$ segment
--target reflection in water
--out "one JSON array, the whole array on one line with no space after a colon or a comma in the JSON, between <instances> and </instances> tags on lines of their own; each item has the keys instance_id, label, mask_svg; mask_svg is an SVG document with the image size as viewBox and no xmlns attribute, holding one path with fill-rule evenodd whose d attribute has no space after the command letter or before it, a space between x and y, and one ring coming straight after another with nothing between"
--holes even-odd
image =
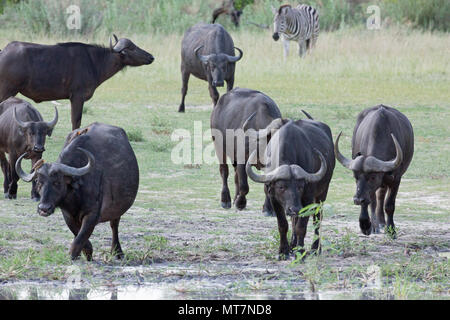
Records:
<instances>
[{"instance_id":1,"label":"reflection in water","mask_svg":"<svg viewBox=\"0 0 450 320\"><path fill-rule=\"evenodd\" d=\"M187 292L169 284L162 285L158 284L115 286L109 286L94 288L68 288L61 286L46 284L27 283L17 284L0 286L0 300L92 300L148 300L187 299L259 299L271 300L274 299L302 300L357 299L394 299L395 297L391 294L387 295L377 290L364 290L348 292L338 291L330 291L313 293L309 292L286 293L270 294L254 292L243 294L220 291L208 290L203 290L200 288L196 291Z\"/></svg>"}]
</instances>

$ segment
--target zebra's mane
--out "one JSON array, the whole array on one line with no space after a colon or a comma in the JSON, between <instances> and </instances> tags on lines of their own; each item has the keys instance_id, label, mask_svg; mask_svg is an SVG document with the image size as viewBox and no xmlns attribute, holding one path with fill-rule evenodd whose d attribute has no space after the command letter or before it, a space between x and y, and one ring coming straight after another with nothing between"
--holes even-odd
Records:
<instances>
[{"instance_id":1,"label":"zebra's mane","mask_svg":"<svg viewBox=\"0 0 450 320\"><path fill-rule=\"evenodd\" d=\"M281 14L282 9L288 7L292 8L293 7L289 4L284 4L286 5L281 5L279 9L278 13Z\"/></svg>"}]
</instances>

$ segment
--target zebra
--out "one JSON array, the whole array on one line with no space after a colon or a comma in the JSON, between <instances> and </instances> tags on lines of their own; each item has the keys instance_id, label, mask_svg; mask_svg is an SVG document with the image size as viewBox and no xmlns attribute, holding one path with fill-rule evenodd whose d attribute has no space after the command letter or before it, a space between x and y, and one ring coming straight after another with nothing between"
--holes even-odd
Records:
<instances>
[{"instance_id":1,"label":"zebra","mask_svg":"<svg viewBox=\"0 0 450 320\"><path fill-rule=\"evenodd\" d=\"M311 6L302 4L297 6L296 8L292 8L291 5L281 5L277 11L273 6L272 10L274 14L274 32L272 37L276 42L280 37L280 33L283 43L285 60L289 53L289 41L297 41L299 45L299 54L301 58L307 50L309 50L315 46L319 33L319 16L317 10Z\"/></svg>"}]
</instances>

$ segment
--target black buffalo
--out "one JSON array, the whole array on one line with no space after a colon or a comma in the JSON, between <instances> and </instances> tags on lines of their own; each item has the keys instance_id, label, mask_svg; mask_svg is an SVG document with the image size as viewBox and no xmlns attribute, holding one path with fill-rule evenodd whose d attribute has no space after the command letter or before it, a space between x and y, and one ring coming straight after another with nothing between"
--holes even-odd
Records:
<instances>
[{"instance_id":1,"label":"black buffalo","mask_svg":"<svg viewBox=\"0 0 450 320\"><path fill-rule=\"evenodd\" d=\"M249 155L257 145L249 143L250 134L244 135L244 130L251 129L257 130L265 128L270 124L271 125L266 136L266 141L270 139L270 129L277 127L281 120L281 114L279 109L275 102L269 97L261 92L249 89L235 88L225 94L220 98L211 115L211 126L216 154L219 160L220 166L220 172L223 182L221 197L221 204L223 208L231 208L231 200L230 193L227 182L229 172L227 161L228 156L235 169L235 174L236 194L234 200L237 209L241 210L246 207L246 195L249 190L245 165ZM272 209L267 199L262 211L267 215L272 215ZM242 139L238 139L240 131ZM230 145L230 141L233 141L233 145ZM240 153L241 157L237 154Z\"/></svg>"},{"instance_id":2,"label":"black buffalo","mask_svg":"<svg viewBox=\"0 0 450 320\"><path fill-rule=\"evenodd\" d=\"M188 29L184 35L182 42L181 57L182 91L182 100L178 112L185 112L185 97L187 93L190 74L200 79L208 81L210 94L215 106L219 98L219 94L216 87L222 87L225 80L227 83L227 91L230 91L234 85L235 63L241 59L243 54L239 48L235 48L240 52L240 56L235 56L234 51L234 43L228 32L219 24L211 24L199 23Z\"/></svg>"},{"instance_id":3,"label":"black buffalo","mask_svg":"<svg viewBox=\"0 0 450 320\"><path fill-rule=\"evenodd\" d=\"M71 113L72 129L80 128L84 102L90 99L99 85L127 66L139 66L152 63L154 59L152 55L141 49L128 39L123 38L119 40L114 35L116 42L113 46L111 39L109 48L81 43L62 43L55 45L43 45L16 41L8 44L0 54L0 102L19 93L37 102L64 99L71 99Z\"/></svg>"},{"instance_id":4,"label":"black buffalo","mask_svg":"<svg viewBox=\"0 0 450 320\"><path fill-rule=\"evenodd\" d=\"M299 211L310 204L324 202L326 198L335 163L332 137L330 128L324 123L308 119L295 121L283 118L282 125L272 136L265 150L265 173L259 175L253 171L252 164L256 163L256 150L251 154L246 165L246 172L253 181L265 184L265 191L276 214L280 236L280 245L279 249L280 259L286 259L289 255L290 249L298 248L299 252L304 253L304 240L306 233L309 216L303 217L298 216ZM314 221L316 238L313 243L311 248L313 252L320 252L320 239L319 228L322 212L314 216ZM291 218L293 232L290 247L287 240L288 224L286 216Z\"/></svg>"},{"instance_id":5,"label":"black buffalo","mask_svg":"<svg viewBox=\"0 0 450 320\"><path fill-rule=\"evenodd\" d=\"M52 163L44 163L29 174L24 173L21 167L22 155L16 163L16 169L20 177L27 182L36 179L38 191L41 197L37 211L42 216L50 216L58 206L68 226L75 237L70 249L71 258L76 259L83 250L87 259L91 261L93 250L89 238L95 227L99 223L109 221L112 231L112 251L119 259L123 255L118 236L118 227L121 216L130 208L134 201L138 190L139 180L139 168L134 152L123 129L105 124L94 123L82 130L78 129L69 134L66 140L65 145L56 162Z\"/></svg>"},{"instance_id":6,"label":"black buffalo","mask_svg":"<svg viewBox=\"0 0 450 320\"><path fill-rule=\"evenodd\" d=\"M1 103L0 104L0 160L1 166L4 176L4 190L5 198L14 199L17 197L17 182L19 178L16 173L15 168L15 164L20 155L26 153L26 158L32 160L32 165L35 165L38 160L40 160L45 149L46 136L51 136L54 128L58 120L58 112L55 106L55 116L53 120L49 122L45 122L38 110L26 101L13 97ZM40 196L36 191L35 183L33 183L31 194L32 199L38 201ZM8 160L5 158L8 153Z\"/></svg>"},{"instance_id":7,"label":"black buffalo","mask_svg":"<svg viewBox=\"0 0 450 320\"><path fill-rule=\"evenodd\" d=\"M414 151L414 136L411 124L405 115L393 108L382 105L378 105L361 112L358 116L352 139L352 159L345 158L339 151L338 145L340 136L335 141L335 153L338 160L343 166L353 171L357 188L354 198L354 203L361 206L361 211L359 219L361 231L368 236L372 231L378 233L380 227L386 226L384 211L387 216L387 231L395 237L395 228L393 219L396 198L402 176L407 169L412 159ZM371 207L371 220L368 214L368 207L369 203Z\"/></svg>"}]
</instances>

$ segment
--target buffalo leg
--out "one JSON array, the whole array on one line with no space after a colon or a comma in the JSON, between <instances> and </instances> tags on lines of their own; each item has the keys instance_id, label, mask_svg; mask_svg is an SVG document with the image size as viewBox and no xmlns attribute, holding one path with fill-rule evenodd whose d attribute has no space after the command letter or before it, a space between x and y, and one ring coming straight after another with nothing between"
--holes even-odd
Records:
<instances>
[{"instance_id":1,"label":"buffalo leg","mask_svg":"<svg viewBox=\"0 0 450 320\"><path fill-rule=\"evenodd\" d=\"M76 238L81 228L81 223L67 212L63 211L63 216L66 223L69 228ZM93 248L91 242L87 240L82 250L88 261L91 261L92 259Z\"/></svg>"},{"instance_id":2,"label":"buffalo leg","mask_svg":"<svg viewBox=\"0 0 450 320\"><path fill-rule=\"evenodd\" d=\"M231 208L231 199L227 181L229 173L229 170L228 165L225 160L224 164L220 164L220 168L219 168L223 183L221 195L221 204L222 208L228 209Z\"/></svg>"},{"instance_id":3,"label":"buffalo leg","mask_svg":"<svg viewBox=\"0 0 450 320\"><path fill-rule=\"evenodd\" d=\"M188 89L188 82L190 77L190 73L189 72L185 72L182 68L182 89L181 91L182 95L182 99L178 112L185 112L185 99Z\"/></svg>"},{"instance_id":4,"label":"buffalo leg","mask_svg":"<svg viewBox=\"0 0 450 320\"><path fill-rule=\"evenodd\" d=\"M276 215L272 207L272 205L269 198L267 194L268 194L267 187L268 186L264 185L264 189L266 196L265 201L263 207L263 215L266 216L276 216Z\"/></svg>"},{"instance_id":5,"label":"buffalo leg","mask_svg":"<svg viewBox=\"0 0 450 320\"><path fill-rule=\"evenodd\" d=\"M9 164L10 180L9 188L8 193L8 198L11 199L16 199L17 197L17 190L18 188L17 183L19 179L19 177L16 172L15 168L15 164L17 160L17 156L16 158L15 156L10 154Z\"/></svg>"},{"instance_id":6,"label":"buffalo leg","mask_svg":"<svg viewBox=\"0 0 450 320\"><path fill-rule=\"evenodd\" d=\"M376 234L380 232L379 230L379 226L378 221L376 216L377 200L375 192L372 196L371 194L370 208L371 214L371 226L372 230L371 231Z\"/></svg>"},{"instance_id":7,"label":"buffalo leg","mask_svg":"<svg viewBox=\"0 0 450 320\"><path fill-rule=\"evenodd\" d=\"M372 222L373 224L376 218L376 223L379 229L378 232L385 227L386 222L385 221L384 208L384 204L386 192L386 187L382 187L377 190L376 195L376 207L375 214L372 218Z\"/></svg>"},{"instance_id":8,"label":"buffalo leg","mask_svg":"<svg viewBox=\"0 0 450 320\"><path fill-rule=\"evenodd\" d=\"M314 231L315 234L313 243L312 244L311 249L312 253L316 253L320 254L321 252L320 229L320 225L322 221L323 213L323 209L321 208L318 214L319 215L313 215L313 219Z\"/></svg>"},{"instance_id":9,"label":"buffalo leg","mask_svg":"<svg viewBox=\"0 0 450 320\"><path fill-rule=\"evenodd\" d=\"M80 128L81 124L83 107L84 105L84 100L81 98L76 97L72 97L70 101L71 101L71 114L72 130L74 130Z\"/></svg>"},{"instance_id":10,"label":"buffalo leg","mask_svg":"<svg viewBox=\"0 0 450 320\"><path fill-rule=\"evenodd\" d=\"M4 184L3 182L4 192L5 198L8 198L8 194L10 181L10 173L9 166L8 162L4 153L0 153L0 163L1 167L4 177Z\"/></svg>"},{"instance_id":11,"label":"buffalo leg","mask_svg":"<svg viewBox=\"0 0 450 320\"><path fill-rule=\"evenodd\" d=\"M40 196L36 189L37 189L36 184L37 184L35 179L32 181L31 198L32 200L37 202L40 201ZM32 166L33 168L37 161L41 159L41 156L39 156L37 157L32 159Z\"/></svg>"},{"instance_id":12,"label":"buffalo leg","mask_svg":"<svg viewBox=\"0 0 450 320\"><path fill-rule=\"evenodd\" d=\"M400 183L400 181L395 181L388 187L388 191L385 202L385 209L387 217L387 224L386 229L388 233L390 233L394 238L396 234L394 222L393 218L395 209L395 203Z\"/></svg>"},{"instance_id":13,"label":"buffalo leg","mask_svg":"<svg viewBox=\"0 0 450 320\"><path fill-rule=\"evenodd\" d=\"M95 214L91 214L85 215L82 220L80 230L71 245L70 251L71 259L74 260L78 258L81 252L86 245L89 240L88 240L92 233L98 220L98 218ZM88 261L92 260L92 251L90 255L86 257Z\"/></svg>"},{"instance_id":14,"label":"buffalo leg","mask_svg":"<svg viewBox=\"0 0 450 320\"><path fill-rule=\"evenodd\" d=\"M113 220L110 221L110 225L112 230L112 242L111 253L116 256L117 259L121 259L124 255L120 245L118 233L118 228L120 220L120 218Z\"/></svg>"},{"instance_id":15,"label":"buffalo leg","mask_svg":"<svg viewBox=\"0 0 450 320\"><path fill-rule=\"evenodd\" d=\"M219 93L216 87L211 84L209 84L209 89L210 95L213 101L214 106L216 105L219 98Z\"/></svg>"},{"instance_id":16,"label":"buffalo leg","mask_svg":"<svg viewBox=\"0 0 450 320\"><path fill-rule=\"evenodd\" d=\"M309 220L309 216L305 217L293 217L292 220L293 235L291 245L291 249L297 248L298 252L302 255L305 251L304 246L304 239L306 235L307 229L307 225Z\"/></svg>"},{"instance_id":17,"label":"buffalo leg","mask_svg":"<svg viewBox=\"0 0 450 320\"><path fill-rule=\"evenodd\" d=\"M363 234L368 235L370 235L372 230L371 225L371 223L368 212L368 205L369 204L365 203L361 205L361 211L359 219L360 228Z\"/></svg>"},{"instance_id":18,"label":"buffalo leg","mask_svg":"<svg viewBox=\"0 0 450 320\"><path fill-rule=\"evenodd\" d=\"M272 206L275 210L278 224L278 228L280 236L279 259L280 260L286 260L289 256L289 246L287 236L288 231L289 227L284 210L281 205L277 202L271 199Z\"/></svg>"},{"instance_id":19,"label":"buffalo leg","mask_svg":"<svg viewBox=\"0 0 450 320\"><path fill-rule=\"evenodd\" d=\"M247 175L245 169L245 165L241 164L237 164L236 168L236 172L238 179L239 188L239 192L237 195L235 203L237 209L239 210L243 210L246 206L247 201L246 198L247 193L248 195L249 189Z\"/></svg>"}]
</instances>

